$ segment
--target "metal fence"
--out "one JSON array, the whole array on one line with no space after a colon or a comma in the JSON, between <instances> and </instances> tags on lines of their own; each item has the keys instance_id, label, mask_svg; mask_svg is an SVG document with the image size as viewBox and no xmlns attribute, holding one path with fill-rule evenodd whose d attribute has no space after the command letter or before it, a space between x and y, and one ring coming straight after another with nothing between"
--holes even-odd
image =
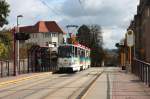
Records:
<instances>
[{"instance_id":1,"label":"metal fence","mask_svg":"<svg viewBox=\"0 0 150 99\"><path fill-rule=\"evenodd\" d=\"M134 61L132 65L132 72L137 76L141 79L140 80L150 87L150 63L147 63L143 61L136 59L134 59Z\"/></svg>"},{"instance_id":2,"label":"metal fence","mask_svg":"<svg viewBox=\"0 0 150 99\"><path fill-rule=\"evenodd\" d=\"M13 61L7 60L0 60L0 77L11 76L14 74L14 68ZM16 67L16 70L17 74L21 74L26 73L28 72L27 59L24 59L19 61L19 66Z\"/></svg>"},{"instance_id":3,"label":"metal fence","mask_svg":"<svg viewBox=\"0 0 150 99\"><path fill-rule=\"evenodd\" d=\"M56 60L55 62L51 61L50 63L46 62L43 62L40 66L36 65L35 66L33 65L30 66L28 60L29 59L22 59L20 60L19 61L19 66L16 66L16 74L23 74L28 73L39 72L43 72L54 71L58 70L57 64ZM0 60L0 77L13 76L14 74L14 66L13 61L7 60Z\"/></svg>"},{"instance_id":4,"label":"metal fence","mask_svg":"<svg viewBox=\"0 0 150 99\"><path fill-rule=\"evenodd\" d=\"M58 70L57 62L56 62L50 61L52 62L41 62L41 64L37 64L35 65L30 62L28 62L29 66L28 64L28 71L29 73L34 72L45 72L52 71L53 72Z\"/></svg>"}]
</instances>

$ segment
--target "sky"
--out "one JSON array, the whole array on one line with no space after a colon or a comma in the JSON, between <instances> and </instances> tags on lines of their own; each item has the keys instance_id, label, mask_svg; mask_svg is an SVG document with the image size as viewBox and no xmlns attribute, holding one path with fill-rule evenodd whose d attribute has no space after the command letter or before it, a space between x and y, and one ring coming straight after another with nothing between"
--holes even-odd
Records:
<instances>
[{"instance_id":1,"label":"sky","mask_svg":"<svg viewBox=\"0 0 150 99\"><path fill-rule=\"evenodd\" d=\"M97 24L101 26L102 28L104 44L105 49L106 48L111 49L115 48L115 43L119 42L124 36L125 32L126 34L126 30L137 11L137 5L139 4L139 0L6 0L10 5L10 10L11 10L10 14L8 18L9 23L10 24L5 27L12 27L16 25L16 16L21 14L22 16L23 14L23 18L20 18L19 21L20 26L29 25L33 25L39 21L55 21L60 25L62 29L67 32L65 26L70 24L82 26L80 25L84 24L88 24L86 25L93 24Z\"/></svg>"}]
</instances>

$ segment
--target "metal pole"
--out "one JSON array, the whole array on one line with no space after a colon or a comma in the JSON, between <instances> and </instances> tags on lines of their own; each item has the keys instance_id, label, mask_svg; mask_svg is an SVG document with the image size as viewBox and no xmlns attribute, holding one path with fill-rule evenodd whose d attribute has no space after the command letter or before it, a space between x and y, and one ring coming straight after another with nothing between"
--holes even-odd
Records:
<instances>
[{"instance_id":1,"label":"metal pole","mask_svg":"<svg viewBox=\"0 0 150 99\"><path fill-rule=\"evenodd\" d=\"M19 67L20 66L19 63L19 40L17 40L17 66L18 68L15 69L18 69ZM17 18L17 33L19 33L19 24L18 19L24 16L20 15L18 15ZM16 71L16 73L17 73L17 72Z\"/></svg>"},{"instance_id":2,"label":"metal pole","mask_svg":"<svg viewBox=\"0 0 150 99\"><path fill-rule=\"evenodd\" d=\"M14 71L13 75L16 76L16 40L15 35L15 31L13 31L14 41L14 51L13 49L14 53L13 51L14 64Z\"/></svg>"},{"instance_id":3,"label":"metal pole","mask_svg":"<svg viewBox=\"0 0 150 99\"><path fill-rule=\"evenodd\" d=\"M129 47L129 71L131 71L132 59L132 47Z\"/></svg>"},{"instance_id":4,"label":"metal pole","mask_svg":"<svg viewBox=\"0 0 150 99\"><path fill-rule=\"evenodd\" d=\"M19 40L17 40L17 68L16 69L20 68L19 67ZM18 19L19 17L17 15L17 33L19 33L19 26ZM17 73L17 72L16 71L16 73Z\"/></svg>"}]
</instances>

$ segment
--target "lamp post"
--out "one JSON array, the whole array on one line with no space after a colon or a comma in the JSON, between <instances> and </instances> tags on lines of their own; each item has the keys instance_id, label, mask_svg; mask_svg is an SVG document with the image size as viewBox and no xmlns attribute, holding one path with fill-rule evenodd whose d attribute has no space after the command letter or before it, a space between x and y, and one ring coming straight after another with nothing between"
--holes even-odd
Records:
<instances>
[{"instance_id":1,"label":"lamp post","mask_svg":"<svg viewBox=\"0 0 150 99\"><path fill-rule=\"evenodd\" d=\"M17 40L17 65L19 68L19 40ZM17 29L16 33L19 33L19 18L23 17L23 15L18 15L17 18ZM16 42L15 33L14 36L14 56L16 55ZM16 57L14 57L14 75L15 76L17 72L16 71L16 64L15 60L16 62Z\"/></svg>"}]
</instances>

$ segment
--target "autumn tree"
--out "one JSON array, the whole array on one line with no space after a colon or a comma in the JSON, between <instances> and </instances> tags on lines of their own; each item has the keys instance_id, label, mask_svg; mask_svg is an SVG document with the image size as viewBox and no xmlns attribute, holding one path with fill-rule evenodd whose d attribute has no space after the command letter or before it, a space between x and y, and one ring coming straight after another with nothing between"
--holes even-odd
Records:
<instances>
[{"instance_id":1,"label":"autumn tree","mask_svg":"<svg viewBox=\"0 0 150 99\"><path fill-rule=\"evenodd\" d=\"M0 40L1 46L1 50L0 54L1 52L0 57L2 59L11 59L12 58L13 50L13 38L12 34L9 30L5 29L4 29L0 31Z\"/></svg>"},{"instance_id":2,"label":"autumn tree","mask_svg":"<svg viewBox=\"0 0 150 99\"><path fill-rule=\"evenodd\" d=\"M4 29L3 28L0 32L0 59L6 59L10 58L11 53L10 55L10 53L12 49L11 46L12 45L11 42L11 36L8 35L11 33L8 33L8 30ZM7 18L9 14L10 10L9 9L9 4L5 1L7 0L0 0L0 28L1 28L6 24L8 24Z\"/></svg>"}]
</instances>

